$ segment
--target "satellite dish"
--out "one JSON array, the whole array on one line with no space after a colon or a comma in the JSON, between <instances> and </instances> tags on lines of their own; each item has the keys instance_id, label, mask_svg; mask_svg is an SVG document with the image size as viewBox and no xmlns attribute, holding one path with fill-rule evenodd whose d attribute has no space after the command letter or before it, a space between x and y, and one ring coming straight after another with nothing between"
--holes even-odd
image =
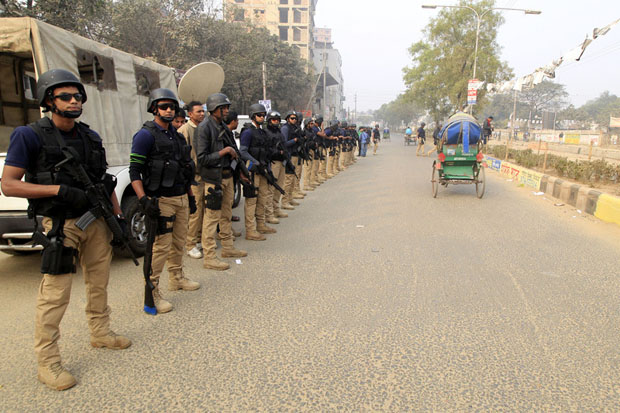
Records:
<instances>
[{"instance_id":1,"label":"satellite dish","mask_svg":"<svg viewBox=\"0 0 620 413\"><path fill-rule=\"evenodd\" d=\"M220 92L223 85L225 76L222 67L216 63L212 62L204 62L194 66L187 71L181 79L178 88L179 96L183 102L187 103L193 100L205 103L209 95Z\"/></svg>"}]
</instances>

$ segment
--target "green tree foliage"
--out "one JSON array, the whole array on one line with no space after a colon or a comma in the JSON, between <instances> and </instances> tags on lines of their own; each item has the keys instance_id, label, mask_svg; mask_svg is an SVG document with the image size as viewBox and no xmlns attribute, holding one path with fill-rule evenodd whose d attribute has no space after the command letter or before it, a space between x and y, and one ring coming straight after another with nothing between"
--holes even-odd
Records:
<instances>
[{"instance_id":1,"label":"green tree foliage","mask_svg":"<svg viewBox=\"0 0 620 413\"><path fill-rule=\"evenodd\" d=\"M521 103L526 105L533 114L536 114L544 110L547 111L557 111L563 109L567 104L566 99L568 96L564 85L550 81L543 81L542 83L518 93L518 99Z\"/></svg>"},{"instance_id":2,"label":"green tree foliage","mask_svg":"<svg viewBox=\"0 0 620 413\"><path fill-rule=\"evenodd\" d=\"M580 108L583 112L587 113L592 122L596 124L607 131L609 127L610 116L616 117L620 117L620 98L617 96L612 94L608 91L605 91L596 99L589 101Z\"/></svg>"},{"instance_id":3,"label":"green tree foliage","mask_svg":"<svg viewBox=\"0 0 620 413\"><path fill-rule=\"evenodd\" d=\"M424 39L412 45L409 50L412 60L412 65L403 69L404 77L411 98L427 109L435 121L440 121L466 104L468 78L472 77L476 31L476 18L471 10L460 9L440 9L437 17L432 18L424 30ZM499 61L500 47L496 41L498 28L503 22L502 16L495 12L489 12L483 18L480 31L477 67L477 78L486 82L495 83L510 78L511 72L506 63ZM459 4L474 7L480 14L494 6L494 0L461 0ZM485 102L485 90L478 90L478 107Z\"/></svg>"},{"instance_id":4,"label":"green tree foliage","mask_svg":"<svg viewBox=\"0 0 620 413\"><path fill-rule=\"evenodd\" d=\"M407 99L405 95L399 95L395 100L387 104L383 104L374 114L374 118L383 120L393 127L397 127L404 123L406 125L416 123L419 118L424 115L425 111L414 101Z\"/></svg>"},{"instance_id":5,"label":"green tree foliage","mask_svg":"<svg viewBox=\"0 0 620 413\"><path fill-rule=\"evenodd\" d=\"M267 74L267 98L272 100L272 107L281 111L306 109L313 83L307 72L307 62L301 58L297 49L284 43L264 29L251 26L245 23L228 23L219 18L220 11L212 0L73 0L44 0L38 1L0 0L2 15L28 15L122 50L185 71L199 62L212 61L222 65L226 77L222 91L228 95L237 111L245 113L249 105L262 99L262 62L266 62Z\"/></svg>"}]
</instances>

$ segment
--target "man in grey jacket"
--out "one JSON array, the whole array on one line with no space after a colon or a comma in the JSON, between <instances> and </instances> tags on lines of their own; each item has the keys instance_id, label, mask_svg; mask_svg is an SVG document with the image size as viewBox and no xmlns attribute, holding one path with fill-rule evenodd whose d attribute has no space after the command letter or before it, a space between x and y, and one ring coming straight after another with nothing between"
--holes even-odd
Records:
<instances>
[{"instance_id":1,"label":"man in grey jacket","mask_svg":"<svg viewBox=\"0 0 620 413\"><path fill-rule=\"evenodd\" d=\"M218 259L215 252L217 227L219 223L223 258L230 257L247 257L247 252L234 248L234 240L232 232L232 207L234 195L234 186L233 173L236 165L239 161L237 148L230 130L224 125L223 120L228 114L231 103L225 94L216 93L209 96L206 103L209 114L199 125L195 137L195 145L198 163L198 172L205 184L205 204L206 208L203 220L202 241L204 256L203 268L218 270L226 270L230 268L229 264Z\"/></svg>"}]
</instances>

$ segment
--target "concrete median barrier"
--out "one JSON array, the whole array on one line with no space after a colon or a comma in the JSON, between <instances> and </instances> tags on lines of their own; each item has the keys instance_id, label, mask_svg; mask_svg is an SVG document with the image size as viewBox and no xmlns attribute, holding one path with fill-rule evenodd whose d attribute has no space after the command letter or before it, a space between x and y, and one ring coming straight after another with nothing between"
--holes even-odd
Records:
<instances>
[{"instance_id":1,"label":"concrete median barrier","mask_svg":"<svg viewBox=\"0 0 620 413\"><path fill-rule=\"evenodd\" d=\"M620 225L620 197L613 196L583 185L578 184L556 177L540 173L517 165L513 163L500 160L489 156L485 156L485 163L488 169L498 172L503 176L513 178L513 182L535 189L602 220Z\"/></svg>"}]
</instances>

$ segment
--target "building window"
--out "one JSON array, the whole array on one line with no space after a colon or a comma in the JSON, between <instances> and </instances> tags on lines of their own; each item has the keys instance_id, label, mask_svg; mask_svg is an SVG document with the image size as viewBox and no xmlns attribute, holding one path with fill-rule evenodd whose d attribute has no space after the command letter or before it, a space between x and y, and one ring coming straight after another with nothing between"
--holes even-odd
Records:
<instances>
[{"instance_id":1,"label":"building window","mask_svg":"<svg viewBox=\"0 0 620 413\"><path fill-rule=\"evenodd\" d=\"M288 27L284 26L280 26L282 27L279 27L279 36L280 40L284 41L288 41Z\"/></svg>"},{"instance_id":2,"label":"building window","mask_svg":"<svg viewBox=\"0 0 620 413\"><path fill-rule=\"evenodd\" d=\"M293 15L294 23L302 23L302 13L298 10L294 10Z\"/></svg>"},{"instance_id":3,"label":"building window","mask_svg":"<svg viewBox=\"0 0 620 413\"><path fill-rule=\"evenodd\" d=\"M301 40L301 30L297 28L294 28L293 31L293 41L300 42Z\"/></svg>"},{"instance_id":4,"label":"building window","mask_svg":"<svg viewBox=\"0 0 620 413\"><path fill-rule=\"evenodd\" d=\"M244 21L245 17L245 11L242 9L238 9L234 11L234 21Z\"/></svg>"},{"instance_id":5,"label":"building window","mask_svg":"<svg viewBox=\"0 0 620 413\"><path fill-rule=\"evenodd\" d=\"M280 8L279 11L279 22L282 23L288 23L288 9L286 8Z\"/></svg>"},{"instance_id":6,"label":"building window","mask_svg":"<svg viewBox=\"0 0 620 413\"><path fill-rule=\"evenodd\" d=\"M111 58L105 57L83 49L76 49L77 64L80 77L82 83L96 86L100 90L108 89L109 90L117 90L114 66L114 62Z\"/></svg>"},{"instance_id":7,"label":"building window","mask_svg":"<svg viewBox=\"0 0 620 413\"><path fill-rule=\"evenodd\" d=\"M235 0L235 3L244 3L244 0Z\"/></svg>"},{"instance_id":8,"label":"building window","mask_svg":"<svg viewBox=\"0 0 620 413\"><path fill-rule=\"evenodd\" d=\"M150 91L155 89L160 88L160 83L159 72L150 69L143 66L134 65L134 70L137 88L137 92L139 95L148 96L150 95Z\"/></svg>"},{"instance_id":9,"label":"building window","mask_svg":"<svg viewBox=\"0 0 620 413\"><path fill-rule=\"evenodd\" d=\"M294 4L297 5L301 5L302 3L302 1L300 0L294 0Z\"/></svg>"},{"instance_id":10,"label":"building window","mask_svg":"<svg viewBox=\"0 0 620 413\"><path fill-rule=\"evenodd\" d=\"M280 4L282 5L286 5L288 4L288 0L280 0Z\"/></svg>"}]
</instances>

